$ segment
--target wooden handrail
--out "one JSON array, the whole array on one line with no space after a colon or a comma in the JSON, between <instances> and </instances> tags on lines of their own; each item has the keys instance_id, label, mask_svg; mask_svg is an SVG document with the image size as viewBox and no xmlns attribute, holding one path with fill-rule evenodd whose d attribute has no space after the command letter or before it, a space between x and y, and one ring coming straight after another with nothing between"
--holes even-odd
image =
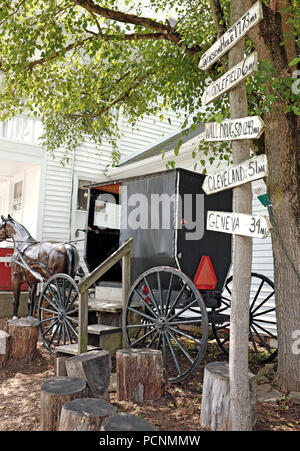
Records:
<instances>
[{"instance_id":1,"label":"wooden handrail","mask_svg":"<svg viewBox=\"0 0 300 451\"><path fill-rule=\"evenodd\" d=\"M78 349L78 354L80 354L87 351L88 341L88 289L115 264L122 259L122 291L123 313L128 292L129 292L131 276L130 275L130 254L133 244L133 239L129 238L109 257L97 267L89 274L81 279L78 285L79 291L79 326Z\"/></svg>"}]
</instances>

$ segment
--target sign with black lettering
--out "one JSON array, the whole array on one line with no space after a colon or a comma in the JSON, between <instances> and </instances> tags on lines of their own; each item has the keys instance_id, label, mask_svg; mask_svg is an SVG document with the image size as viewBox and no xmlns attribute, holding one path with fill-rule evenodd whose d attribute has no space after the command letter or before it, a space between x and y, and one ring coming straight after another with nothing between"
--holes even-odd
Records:
<instances>
[{"instance_id":1,"label":"sign with black lettering","mask_svg":"<svg viewBox=\"0 0 300 451\"><path fill-rule=\"evenodd\" d=\"M207 230L225 233L252 237L255 238L266 238L270 231L271 225L267 216L254 215L250 215L239 213L233 213L217 211L207 211Z\"/></svg>"},{"instance_id":2,"label":"sign with black lettering","mask_svg":"<svg viewBox=\"0 0 300 451\"><path fill-rule=\"evenodd\" d=\"M207 175L203 183L202 188L207 195L212 194L244 184L267 176L267 160L265 155L260 155L236 165L227 168L221 171Z\"/></svg>"},{"instance_id":3,"label":"sign with black lettering","mask_svg":"<svg viewBox=\"0 0 300 451\"><path fill-rule=\"evenodd\" d=\"M211 142L212 141L229 141L245 139L257 139L260 137L264 130L265 125L262 119L258 116L254 116L252 117L248 117L237 119L233 119L225 120L220 123L214 122L205 124L205 141Z\"/></svg>"},{"instance_id":4,"label":"sign with black lettering","mask_svg":"<svg viewBox=\"0 0 300 451\"><path fill-rule=\"evenodd\" d=\"M229 91L253 73L258 70L258 57L257 52L253 52L252 54L236 65L215 81L210 84L204 91L202 98L202 104L207 105L228 91Z\"/></svg>"},{"instance_id":5,"label":"sign with black lettering","mask_svg":"<svg viewBox=\"0 0 300 451\"><path fill-rule=\"evenodd\" d=\"M206 70L229 50L251 29L263 19L263 13L261 1L257 1L245 14L222 35L203 55L200 60L199 69Z\"/></svg>"}]
</instances>

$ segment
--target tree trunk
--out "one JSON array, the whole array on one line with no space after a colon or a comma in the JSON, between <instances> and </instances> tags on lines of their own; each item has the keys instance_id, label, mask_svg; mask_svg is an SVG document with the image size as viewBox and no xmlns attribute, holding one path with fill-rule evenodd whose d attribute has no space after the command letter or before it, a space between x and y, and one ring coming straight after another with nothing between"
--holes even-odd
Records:
<instances>
[{"instance_id":1,"label":"tree trunk","mask_svg":"<svg viewBox=\"0 0 300 451\"><path fill-rule=\"evenodd\" d=\"M230 347L229 360L232 430L252 430L248 376L248 348L249 326L249 304L252 262L252 238L235 235L234 240L233 273L233 283L230 325ZM246 88L244 81L229 93L231 118L248 117L248 108ZM252 214L252 191L251 184L246 184L234 189L234 212ZM239 142L232 142L233 163L237 164L250 158L249 141L244 140ZM229 69L244 58L245 39L241 39L229 52ZM244 0L231 0L231 25L236 21L246 12Z\"/></svg>"},{"instance_id":2,"label":"tree trunk","mask_svg":"<svg viewBox=\"0 0 300 451\"><path fill-rule=\"evenodd\" d=\"M118 400L128 400L136 402L143 402L147 400L155 400L161 398L164 392L166 383L164 366L161 351L149 349L128 349L117 351L116 356L117 388L117 396Z\"/></svg>"},{"instance_id":3,"label":"tree trunk","mask_svg":"<svg viewBox=\"0 0 300 451\"><path fill-rule=\"evenodd\" d=\"M299 117L292 113L285 114L286 104L282 99L271 105L270 112L263 117L267 127L265 134L265 150L268 161L269 175L267 179L267 189L271 204L275 222L281 238L279 239L275 229L272 230L272 239L274 263L274 275L278 344L278 386L283 391L300 391L300 353L296 341L300 335L300 305L299 301L300 285L299 275L300 270L300 156ZM274 11L264 6L264 20L249 35L258 53L260 61L268 60L274 67L278 78L291 76L292 69L288 67L289 60L296 52L294 39L286 40L284 46L280 45L283 40L282 30L286 29L284 8L285 4L281 2L272 2ZM253 0L246 0L247 8L253 4Z\"/></svg>"},{"instance_id":4,"label":"tree trunk","mask_svg":"<svg viewBox=\"0 0 300 451\"><path fill-rule=\"evenodd\" d=\"M61 412L58 430L61 431L99 431L103 422L107 417L116 413L117 408L111 405L104 400L91 398L81 398L66 402L63 406Z\"/></svg>"},{"instance_id":5,"label":"tree trunk","mask_svg":"<svg viewBox=\"0 0 300 451\"><path fill-rule=\"evenodd\" d=\"M56 376L48 379L42 384L41 391L41 413L40 430L45 431L56 431L58 427L62 406L69 401L78 398L82 398L86 396L87 389L86 388L86 384L84 380L79 378L63 377Z\"/></svg>"},{"instance_id":6,"label":"tree trunk","mask_svg":"<svg viewBox=\"0 0 300 451\"><path fill-rule=\"evenodd\" d=\"M11 338L9 334L4 331L0 330L0 368L4 368L9 357L10 351L10 346Z\"/></svg>"},{"instance_id":7,"label":"tree trunk","mask_svg":"<svg viewBox=\"0 0 300 451\"><path fill-rule=\"evenodd\" d=\"M33 358L36 351L37 344L39 333L39 321L36 319L31 317L22 318L8 321L8 332L11 336L11 349L9 358L13 361L21 360L25 362L30 362Z\"/></svg>"},{"instance_id":8,"label":"tree trunk","mask_svg":"<svg viewBox=\"0 0 300 451\"><path fill-rule=\"evenodd\" d=\"M203 391L201 407L201 426L214 431L228 431L232 430L232 425L230 404L229 371L229 366L227 362L214 362L205 366L204 376ZM250 372L248 372L248 378L251 407L251 419L252 427L256 422L256 377Z\"/></svg>"},{"instance_id":9,"label":"tree trunk","mask_svg":"<svg viewBox=\"0 0 300 451\"><path fill-rule=\"evenodd\" d=\"M122 431L153 431L157 430L152 424L142 418L135 415L128 414L124 413L120 413L111 416L106 419L103 423L101 427L101 431L111 432Z\"/></svg>"}]
</instances>

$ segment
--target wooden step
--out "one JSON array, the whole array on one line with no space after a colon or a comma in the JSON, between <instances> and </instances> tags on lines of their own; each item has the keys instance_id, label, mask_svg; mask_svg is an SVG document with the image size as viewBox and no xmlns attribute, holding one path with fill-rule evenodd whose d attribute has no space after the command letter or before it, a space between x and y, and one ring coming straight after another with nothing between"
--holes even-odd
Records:
<instances>
[{"instance_id":1,"label":"wooden step","mask_svg":"<svg viewBox=\"0 0 300 451\"><path fill-rule=\"evenodd\" d=\"M76 344L65 345L59 346L55 348L55 353L58 354L67 354L74 355L72 356L78 355L78 343L74 343ZM88 345L87 351L99 350L101 348L98 346L92 346Z\"/></svg>"},{"instance_id":2,"label":"wooden step","mask_svg":"<svg viewBox=\"0 0 300 451\"><path fill-rule=\"evenodd\" d=\"M111 333L120 332L122 331L122 328L108 325L98 324L91 324L93 325L88 325L88 333L91 334L99 335Z\"/></svg>"}]
</instances>

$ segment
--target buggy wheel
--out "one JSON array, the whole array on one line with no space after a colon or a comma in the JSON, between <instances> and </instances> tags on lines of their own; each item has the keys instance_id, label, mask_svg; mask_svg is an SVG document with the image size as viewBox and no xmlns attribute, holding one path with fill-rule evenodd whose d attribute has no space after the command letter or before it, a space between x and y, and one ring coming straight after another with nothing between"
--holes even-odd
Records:
<instances>
[{"instance_id":1,"label":"buggy wheel","mask_svg":"<svg viewBox=\"0 0 300 451\"><path fill-rule=\"evenodd\" d=\"M166 369L170 383L176 383L188 377L195 369L205 353L208 335L208 319L206 309L201 295L191 280L184 274L178 270L171 267L156 267L145 272L135 281L130 291L125 308L124 321L124 326L126 345L133 348L153 348L162 350L164 365Z\"/></svg>"},{"instance_id":2,"label":"buggy wheel","mask_svg":"<svg viewBox=\"0 0 300 451\"><path fill-rule=\"evenodd\" d=\"M40 322L40 332L43 343L47 349L53 352L57 346L77 343L78 339L78 333L76 329L78 325L78 307L75 302L78 301L79 292L76 283L69 275L63 274L56 274L47 280L40 296L38 307L38 318Z\"/></svg>"},{"instance_id":3,"label":"buggy wheel","mask_svg":"<svg viewBox=\"0 0 300 451\"><path fill-rule=\"evenodd\" d=\"M261 363L270 363L277 355L277 350L273 343L277 340L276 331L276 322L273 317L275 311L274 300L274 285L272 281L263 275L255 273L251 273L251 289L249 313L249 340L252 350L255 352L257 360ZM230 314L232 286L232 276L226 282L224 289L221 296L221 307L214 311L212 326L213 332L218 344L225 353L229 354L230 324Z\"/></svg>"}]
</instances>

